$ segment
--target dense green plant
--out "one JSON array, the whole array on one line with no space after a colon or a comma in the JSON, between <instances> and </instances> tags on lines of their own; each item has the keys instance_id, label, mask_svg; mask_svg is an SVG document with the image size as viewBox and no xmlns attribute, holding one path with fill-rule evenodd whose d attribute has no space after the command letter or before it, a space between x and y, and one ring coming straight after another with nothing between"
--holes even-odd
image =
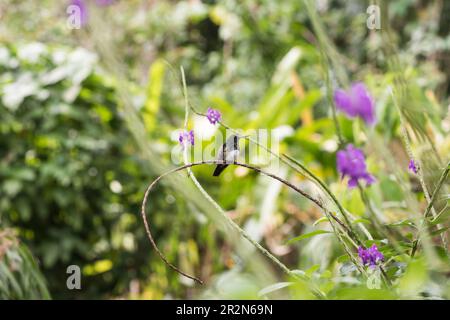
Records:
<instances>
[{"instance_id":1,"label":"dense green plant","mask_svg":"<svg viewBox=\"0 0 450 320\"><path fill-rule=\"evenodd\" d=\"M142 246L143 232L136 215L147 170L135 153L136 148L117 109L114 91L102 73L95 70L96 56L83 49L73 50L58 46L50 47L37 42L24 45L1 47L1 75L0 88L2 92L0 134L0 208L2 225L12 227L17 230L21 240L28 244L39 260L51 292L58 298L68 296L89 297L108 296L127 292L131 282L148 276L147 262L151 257L145 242ZM82 292L70 291L66 288L66 268L72 264L81 266L83 273ZM174 228L167 240L179 247L177 225L171 224ZM160 294L160 289L168 286L155 280L148 285L155 287L155 298ZM159 199L161 208L175 208L164 195ZM162 214L157 224L163 226L169 222L170 218ZM170 290L175 292L179 286L175 278Z\"/></svg>"},{"instance_id":2,"label":"dense green plant","mask_svg":"<svg viewBox=\"0 0 450 320\"><path fill-rule=\"evenodd\" d=\"M70 30L65 25L65 3L44 0L35 3L5 0L0 8L9 8L0 29L0 38L8 45L0 47L0 223L16 229L21 240L29 246L43 271L53 297L108 297L139 293L145 298L180 297L248 298L271 297L312 298L310 286L317 287L330 298L448 298L448 261L440 238L448 226L448 179L444 179L430 209L426 206L445 171L449 152L447 106L449 102L447 1L402 0L383 4L391 19L382 20L393 28L370 32L366 27L366 2L324 1L317 7L310 1L120 1L107 8L94 8L88 29ZM280 151L287 154L281 174L286 180L319 197L326 208L342 217L338 204L354 216L355 230L362 223L374 237L365 241L367 235L358 231L367 248L375 242L386 257L386 272L396 290L370 290L343 247L319 209L294 192L248 171L228 170L220 181L211 177L210 167L192 169L202 185L224 210L211 205L183 173L152 193L149 217L156 241L171 262L207 281L207 287L196 287L170 270L151 252L137 214L147 181L171 167L172 131L183 126L184 103L177 65L185 67L189 103L202 113L209 104L222 111L226 125L239 129L278 128L283 135ZM378 123L372 130L341 115L332 118L332 90L347 87L350 81L364 81L376 99ZM366 190L348 190L335 171L335 156L340 140L353 143L365 151L369 168L379 181ZM261 262L256 251L247 251L228 229L223 236L215 232L222 228L221 212L229 215L296 274L309 281L278 281L281 274ZM65 288L66 266L79 263L83 271L82 291L72 293ZM426 227L434 241L418 241L423 214L441 216ZM411 157L420 163L421 175L408 174L407 167ZM192 112L188 124L198 133L206 127ZM26 296L2 290L4 298L17 298ZM80 43L91 51L77 47Z\"/></svg>"},{"instance_id":3,"label":"dense green plant","mask_svg":"<svg viewBox=\"0 0 450 320\"><path fill-rule=\"evenodd\" d=\"M45 280L34 258L29 250L25 245L20 243L11 229L0 229L0 299L50 299Z\"/></svg>"}]
</instances>

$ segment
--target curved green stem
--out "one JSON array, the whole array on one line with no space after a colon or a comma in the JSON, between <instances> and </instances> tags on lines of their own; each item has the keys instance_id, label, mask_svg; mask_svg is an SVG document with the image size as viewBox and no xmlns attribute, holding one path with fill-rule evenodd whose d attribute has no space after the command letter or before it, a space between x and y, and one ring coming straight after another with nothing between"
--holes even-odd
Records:
<instances>
[{"instance_id":1,"label":"curved green stem","mask_svg":"<svg viewBox=\"0 0 450 320\"><path fill-rule=\"evenodd\" d=\"M199 279L185 273L169 262L162 252L160 251L155 242L150 230L145 211L146 206L149 194L153 188L163 177L176 172L196 166L207 164L223 164L227 162L219 160L207 160L203 161L186 164L166 172L159 176L150 184L145 193L141 208L141 215L143 220L147 235L153 247L163 261L171 268L177 272L201 284L204 283ZM293 272L267 250L249 236L248 233L235 223L226 213L205 191L204 195L207 196L221 213L223 217L233 228L237 230L240 235L246 239L262 253L278 266L283 271L290 276L299 280L305 281L309 279L300 276ZM311 196L291 183L273 174L264 171L256 167L243 163L233 162L232 164L248 168L258 172L281 182L305 197L317 205L321 209L326 210L319 201ZM325 295L317 287L316 289L313 285L312 290L317 297L321 298L325 298Z\"/></svg>"}]
</instances>

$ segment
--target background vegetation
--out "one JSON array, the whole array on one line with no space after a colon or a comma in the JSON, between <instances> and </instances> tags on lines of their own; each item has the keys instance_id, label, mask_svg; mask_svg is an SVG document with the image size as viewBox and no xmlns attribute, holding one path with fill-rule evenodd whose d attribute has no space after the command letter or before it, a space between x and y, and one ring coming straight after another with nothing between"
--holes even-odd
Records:
<instances>
[{"instance_id":1,"label":"background vegetation","mask_svg":"<svg viewBox=\"0 0 450 320\"><path fill-rule=\"evenodd\" d=\"M89 23L79 30L67 28L66 2L45 0L32 2L3 0L0 6L0 297L8 299L33 298L294 298L314 298L310 289L315 285L331 299L390 298L446 298L450 296L448 244L444 243L448 225L448 178L444 181L432 208L440 218L425 229L432 235L420 245L414 260L409 255L427 207L423 186L432 194L447 165L450 152L450 38L449 1L402 0L382 4L382 30L369 30L366 25L368 1L274 1L258 0L196 1L117 1L108 6L89 5ZM241 168L227 169L219 180L213 177L209 166L192 169L203 186L236 223L306 281L293 281L228 226L213 205L201 194L184 172L169 179L152 192L148 213L155 239L170 261L207 282L200 287L167 267L150 247L139 213L144 191L151 180L174 165L170 159L178 138L173 131L183 127L185 111L179 68L184 67L190 103L203 113L209 105L220 110L227 125L245 130L260 128L277 129L282 138L281 151L299 160L327 185L346 209L375 236L364 245L377 244L386 258L386 272L393 286L371 291L333 233L317 234L287 245L288 240L318 230L332 231L319 208L291 190L257 174ZM338 114L343 138L363 149L377 183L362 191L357 188L349 190L336 171L337 132L331 114L330 91L356 81L363 81L376 100L377 125L371 130ZM317 196L335 213L334 205L311 180L284 164L277 174ZM66 267L75 264L82 268L82 289L70 291L66 286ZM205 119L191 114L189 125L208 142L215 133ZM411 155L420 163L420 176L407 171Z\"/></svg>"}]
</instances>

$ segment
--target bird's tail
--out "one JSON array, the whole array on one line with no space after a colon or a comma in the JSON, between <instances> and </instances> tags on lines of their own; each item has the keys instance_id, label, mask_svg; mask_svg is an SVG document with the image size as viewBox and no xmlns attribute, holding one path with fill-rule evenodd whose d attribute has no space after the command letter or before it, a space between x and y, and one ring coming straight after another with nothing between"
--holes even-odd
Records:
<instances>
[{"instance_id":1,"label":"bird's tail","mask_svg":"<svg viewBox=\"0 0 450 320\"><path fill-rule=\"evenodd\" d=\"M218 164L215 169L213 173L213 176L219 176L224 169L229 165L225 164Z\"/></svg>"}]
</instances>

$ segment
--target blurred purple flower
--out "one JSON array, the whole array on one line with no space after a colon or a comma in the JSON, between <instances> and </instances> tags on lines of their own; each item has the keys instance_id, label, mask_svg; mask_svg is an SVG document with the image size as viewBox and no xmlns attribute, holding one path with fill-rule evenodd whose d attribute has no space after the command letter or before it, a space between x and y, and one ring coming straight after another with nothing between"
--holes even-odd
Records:
<instances>
[{"instance_id":1,"label":"blurred purple flower","mask_svg":"<svg viewBox=\"0 0 450 320\"><path fill-rule=\"evenodd\" d=\"M209 108L207 110L206 116L211 124L216 124L221 119L221 115L220 111L219 111L215 109Z\"/></svg>"},{"instance_id":2,"label":"blurred purple flower","mask_svg":"<svg viewBox=\"0 0 450 320\"><path fill-rule=\"evenodd\" d=\"M409 163L409 166L408 167L410 171L416 174L417 174L418 170L414 160L412 158Z\"/></svg>"},{"instance_id":3,"label":"blurred purple flower","mask_svg":"<svg viewBox=\"0 0 450 320\"><path fill-rule=\"evenodd\" d=\"M337 89L334 94L334 101L338 109L346 114L351 118L359 117L363 119L367 124L371 125L376 122L375 115L375 107L374 102L371 96L366 87L363 83L359 82L353 84L347 92L341 89Z\"/></svg>"},{"instance_id":4,"label":"blurred purple flower","mask_svg":"<svg viewBox=\"0 0 450 320\"><path fill-rule=\"evenodd\" d=\"M78 7L80 11L80 22L82 26L86 24L88 20L88 9L85 0L71 0L69 5L73 5Z\"/></svg>"},{"instance_id":5,"label":"blurred purple flower","mask_svg":"<svg viewBox=\"0 0 450 320\"><path fill-rule=\"evenodd\" d=\"M88 21L88 7L86 1L87 0L70 0L70 4L68 5L73 5L78 7L80 11L80 22L82 26L86 24ZM116 1L114 0L96 0L96 4L99 6L107 6L112 4Z\"/></svg>"},{"instance_id":6,"label":"blurred purple flower","mask_svg":"<svg viewBox=\"0 0 450 320\"><path fill-rule=\"evenodd\" d=\"M375 267L377 263L378 262L384 260L384 257L382 253L378 251L377 245L373 244L370 248L366 249L364 247L360 246L358 249L358 254L364 265L368 265L371 267Z\"/></svg>"},{"instance_id":7,"label":"blurred purple flower","mask_svg":"<svg viewBox=\"0 0 450 320\"><path fill-rule=\"evenodd\" d=\"M179 143L183 146L188 143L189 143L192 145L194 145L194 134L193 130L188 131L190 132L184 131L180 132L179 137Z\"/></svg>"},{"instance_id":8,"label":"blurred purple flower","mask_svg":"<svg viewBox=\"0 0 450 320\"><path fill-rule=\"evenodd\" d=\"M375 182L375 178L370 174L367 171L364 155L362 151L356 148L350 143L345 149L337 152L337 170L341 173L342 177L349 176L348 186L352 188L358 185L359 179L365 179L367 186Z\"/></svg>"}]
</instances>

